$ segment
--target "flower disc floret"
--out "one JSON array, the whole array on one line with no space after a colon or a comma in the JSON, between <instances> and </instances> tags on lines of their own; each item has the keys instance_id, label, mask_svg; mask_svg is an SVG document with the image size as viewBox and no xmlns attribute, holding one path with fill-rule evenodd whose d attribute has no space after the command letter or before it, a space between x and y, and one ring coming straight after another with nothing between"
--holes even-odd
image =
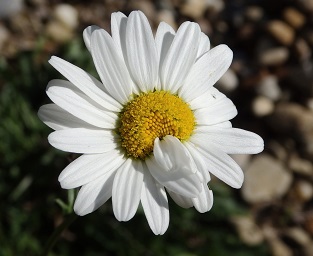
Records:
<instances>
[{"instance_id":1,"label":"flower disc floret","mask_svg":"<svg viewBox=\"0 0 313 256\"><path fill-rule=\"evenodd\" d=\"M121 113L120 118L120 125L118 132L121 138L121 145L125 150L128 155L134 158L138 158L143 159L150 154L153 150L154 141L157 137L161 139L167 135L172 135L182 141L184 141L188 139L192 133L195 126L195 120L194 115L188 104L186 103L180 98L165 91L156 91L152 92L141 94L126 104Z\"/></svg>"}]
</instances>

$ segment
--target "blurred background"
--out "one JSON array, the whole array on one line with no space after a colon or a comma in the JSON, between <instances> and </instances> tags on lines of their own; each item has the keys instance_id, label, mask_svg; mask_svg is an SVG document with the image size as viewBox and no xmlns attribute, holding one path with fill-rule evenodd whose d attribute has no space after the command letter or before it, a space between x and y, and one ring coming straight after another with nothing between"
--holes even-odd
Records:
<instances>
[{"instance_id":1,"label":"blurred background","mask_svg":"<svg viewBox=\"0 0 313 256\"><path fill-rule=\"evenodd\" d=\"M51 147L47 141L47 135L52 131L37 118L38 107L49 102L44 90L49 80L62 77L47 62L51 55L57 55L97 76L91 58L82 41L82 30L93 23L110 31L110 13L120 10L127 15L133 10L142 10L147 16L154 30L160 21L165 21L175 28L187 20L198 22L203 32L209 36L213 46L225 43L234 51L234 59L231 67L216 86L234 101L240 114L232 121L234 126L254 131L265 139L265 151L257 156L233 156L245 171L245 181L242 190L233 189L216 180L210 183L214 193L214 206L210 212L202 214L193 209L184 210L170 200L170 226L164 236L154 236L150 230L141 208L132 220L126 223L119 223L114 217L110 201L94 213L79 218L62 234L60 239L49 255L174 255L183 256L206 255L238 255L313 256L313 74L312 57L313 35L313 0L307 0L162 0L158 1L140 0L133 1L115 0L66 1L56 0L0 0L0 210L0 256L40 255L50 235L71 210L59 206L69 201L67 191L60 188L57 178L62 169L76 156L61 152Z\"/></svg>"}]
</instances>

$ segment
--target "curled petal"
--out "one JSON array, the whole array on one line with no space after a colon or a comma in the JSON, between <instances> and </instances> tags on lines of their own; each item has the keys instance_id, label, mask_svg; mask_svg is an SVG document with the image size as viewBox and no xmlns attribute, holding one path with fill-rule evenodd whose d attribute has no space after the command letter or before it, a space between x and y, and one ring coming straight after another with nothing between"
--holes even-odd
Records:
<instances>
[{"instance_id":1,"label":"curled petal","mask_svg":"<svg viewBox=\"0 0 313 256\"><path fill-rule=\"evenodd\" d=\"M181 143L178 139L169 135L165 137L160 142L157 137L154 144L154 155L147 159L146 160L147 165L151 174L157 181L168 189L178 194L188 197L195 197L200 193L201 189L201 182L199 178L196 173L197 171L192 164L192 161L190 160L190 156L187 150Z\"/></svg>"}]
</instances>

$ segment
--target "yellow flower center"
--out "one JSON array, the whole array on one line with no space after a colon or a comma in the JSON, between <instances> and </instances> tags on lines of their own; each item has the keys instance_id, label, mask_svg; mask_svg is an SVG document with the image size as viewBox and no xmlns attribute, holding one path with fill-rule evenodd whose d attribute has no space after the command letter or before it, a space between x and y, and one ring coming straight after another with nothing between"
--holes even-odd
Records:
<instances>
[{"instance_id":1,"label":"yellow flower center","mask_svg":"<svg viewBox=\"0 0 313 256\"><path fill-rule=\"evenodd\" d=\"M161 139L167 135L172 135L183 141L187 140L191 135L195 125L195 120L194 115L188 104L186 103L180 98L165 91L155 91L152 92L141 94L130 101L125 105L120 115L120 121L118 131L121 138L121 145L130 157L143 159L153 151L154 140L158 137Z\"/></svg>"}]
</instances>

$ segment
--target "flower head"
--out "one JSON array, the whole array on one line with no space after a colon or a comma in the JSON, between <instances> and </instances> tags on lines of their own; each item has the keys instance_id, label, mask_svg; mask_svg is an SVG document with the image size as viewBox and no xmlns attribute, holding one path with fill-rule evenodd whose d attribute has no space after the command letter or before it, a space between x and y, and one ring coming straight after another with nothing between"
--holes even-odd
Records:
<instances>
[{"instance_id":1,"label":"flower head","mask_svg":"<svg viewBox=\"0 0 313 256\"><path fill-rule=\"evenodd\" d=\"M111 19L112 36L95 25L86 28L83 34L85 43L93 58L101 82L81 69L57 57L52 57L48 62L69 80L53 80L48 83L47 94L54 103L42 106L38 114L42 121L55 130L47 137L51 145L64 151L84 154L67 166L59 176L60 185L66 189L81 187L75 202L74 209L78 215L85 215L94 211L112 197L113 211L118 220L127 221L133 217L140 202L152 231L156 234L162 234L167 230L169 223L168 194L180 206L186 208L194 206L199 212L209 211L213 203L213 195L207 184L210 180L210 172L233 188L240 188L243 181L243 171L228 154L253 154L263 151L263 141L258 135L244 130L233 128L229 120L236 116L237 112L233 103L213 86L229 67L232 60L232 51L224 44L211 49L209 40L196 23L188 22L183 23L176 32L167 23L161 22L154 37L147 19L141 11L134 11L127 17L121 13L113 13Z\"/></svg>"}]
</instances>

